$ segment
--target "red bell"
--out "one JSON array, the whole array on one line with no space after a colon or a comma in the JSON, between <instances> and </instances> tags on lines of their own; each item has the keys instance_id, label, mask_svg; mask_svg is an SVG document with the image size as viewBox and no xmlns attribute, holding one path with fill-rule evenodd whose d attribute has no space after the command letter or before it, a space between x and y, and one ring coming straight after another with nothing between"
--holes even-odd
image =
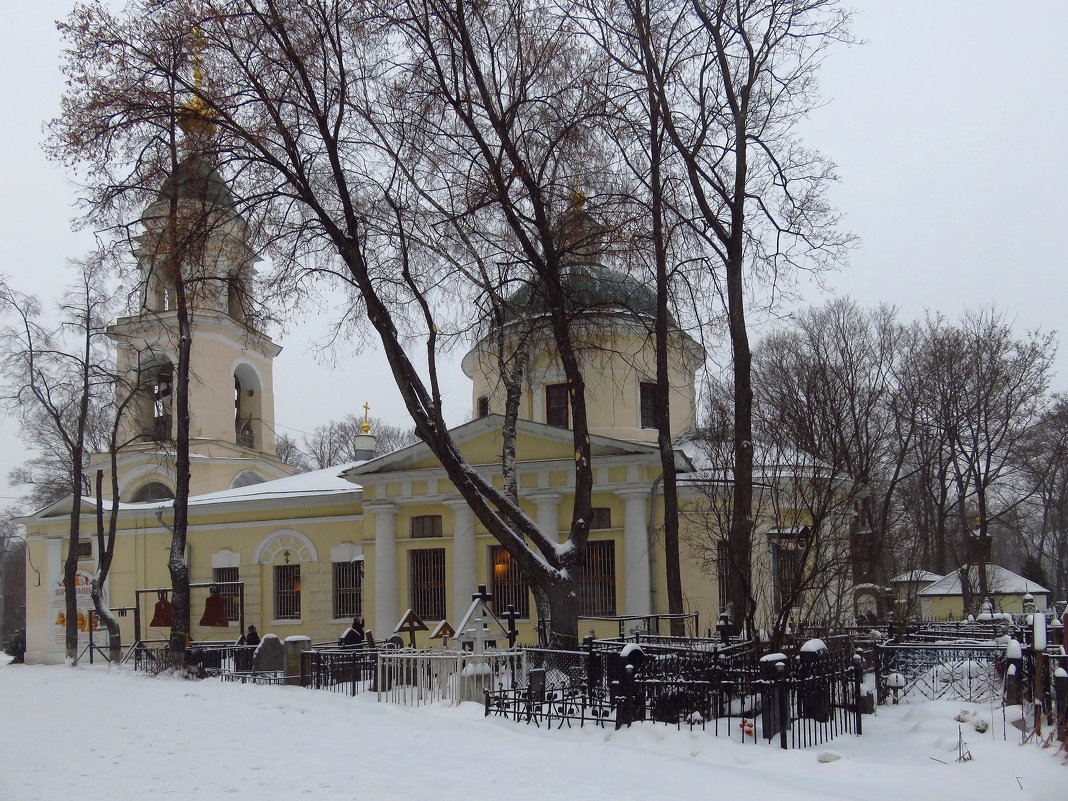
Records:
<instances>
[{"instance_id":1,"label":"red bell","mask_svg":"<svg viewBox=\"0 0 1068 801\"><path fill-rule=\"evenodd\" d=\"M172 604L166 598L161 596L155 605L152 619L149 627L170 628L172 624L173 614Z\"/></svg>"},{"instance_id":2,"label":"red bell","mask_svg":"<svg viewBox=\"0 0 1068 801\"><path fill-rule=\"evenodd\" d=\"M200 626L211 627L229 627L229 622L227 617L225 600L221 595L217 594L217 589L213 588L213 593L208 596L206 600L204 613L199 623Z\"/></svg>"}]
</instances>

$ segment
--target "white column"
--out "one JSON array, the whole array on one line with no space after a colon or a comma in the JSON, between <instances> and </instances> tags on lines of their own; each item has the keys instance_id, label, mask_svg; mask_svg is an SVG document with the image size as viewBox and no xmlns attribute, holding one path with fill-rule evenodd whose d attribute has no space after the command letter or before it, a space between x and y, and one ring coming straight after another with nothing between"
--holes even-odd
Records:
<instances>
[{"instance_id":1,"label":"white column","mask_svg":"<svg viewBox=\"0 0 1068 801\"><path fill-rule=\"evenodd\" d=\"M389 637L398 620L398 576L396 534L396 507L390 503L365 503L365 511L371 511L375 516L375 552L374 633L376 640L381 641Z\"/></svg>"},{"instance_id":2,"label":"white column","mask_svg":"<svg viewBox=\"0 0 1068 801\"><path fill-rule=\"evenodd\" d=\"M617 495L625 501L623 562L625 574L625 602L623 614L630 615L650 615L650 569L647 525L648 519L647 514L649 489L618 490Z\"/></svg>"},{"instance_id":3,"label":"white column","mask_svg":"<svg viewBox=\"0 0 1068 801\"><path fill-rule=\"evenodd\" d=\"M536 507L536 523L540 531L544 534L553 542L558 542L560 530L559 515L559 506L562 496L556 493L529 496Z\"/></svg>"},{"instance_id":4,"label":"white column","mask_svg":"<svg viewBox=\"0 0 1068 801\"><path fill-rule=\"evenodd\" d=\"M475 522L474 514L466 502L461 500L446 503L453 511L452 584L452 607L448 612L455 626L470 606L472 594L477 593L477 558L474 532Z\"/></svg>"}]
</instances>

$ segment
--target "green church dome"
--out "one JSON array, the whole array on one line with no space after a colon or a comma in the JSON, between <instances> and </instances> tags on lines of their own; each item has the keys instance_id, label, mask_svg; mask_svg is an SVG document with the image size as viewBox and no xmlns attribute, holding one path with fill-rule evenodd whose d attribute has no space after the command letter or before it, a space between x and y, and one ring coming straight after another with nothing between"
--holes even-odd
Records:
<instances>
[{"instance_id":1,"label":"green church dome","mask_svg":"<svg viewBox=\"0 0 1068 801\"><path fill-rule=\"evenodd\" d=\"M206 158L195 156L189 156L178 164L173 173L169 175L160 190L161 197L168 200L174 196L179 200L191 200L201 202L212 208L231 209L235 208L235 201L226 183Z\"/></svg>"},{"instance_id":2,"label":"green church dome","mask_svg":"<svg viewBox=\"0 0 1068 801\"><path fill-rule=\"evenodd\" d=\"M630 275L598 264L583 263L570 265L563 280L569 314L620 312L651 318L656 316L656 292ZM548 304L540 286L536 284L528 284L508 296L504 317L507 322L522 316L539 316L548 312Z\"/></svg>"}]
</instances>

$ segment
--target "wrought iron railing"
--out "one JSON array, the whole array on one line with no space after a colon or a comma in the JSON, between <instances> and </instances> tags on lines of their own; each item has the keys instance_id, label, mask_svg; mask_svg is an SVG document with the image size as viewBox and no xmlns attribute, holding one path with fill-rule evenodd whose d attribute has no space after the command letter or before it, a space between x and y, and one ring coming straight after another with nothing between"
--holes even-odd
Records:
<instances>
[{"instance_id":1,"label":"wrought iron railing","mask_svg":"<svg viewBox=\"0 0 1068 801\"><path fill-rule=\"evenodd\" d=\"M989 703L1001 699L1003 690L1003 647L994 640L984 644L976 642L904 643L889 642L876 646L877 679L880 703L897 703L924 700L945 700Z\"/></svg>"}]
</instances>

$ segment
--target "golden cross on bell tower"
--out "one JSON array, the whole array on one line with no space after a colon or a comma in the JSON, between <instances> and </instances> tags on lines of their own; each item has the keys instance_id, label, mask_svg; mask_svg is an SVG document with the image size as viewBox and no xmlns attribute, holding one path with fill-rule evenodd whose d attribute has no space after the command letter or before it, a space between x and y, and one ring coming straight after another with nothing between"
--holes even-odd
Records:
<instances>
[{"instance_id":1,"label":"golden cross on bell tower","mask_svg":"<svg viewBox=\"0 0 1068 801\"><path fill-rule=\"evenodd\" d=\"M365 434L369 433L371 426L369 422L369 414L370 406L366 401L363 405L364 413L364 418L361 424L361 432Z\"/></svg>"}]
</instances>

